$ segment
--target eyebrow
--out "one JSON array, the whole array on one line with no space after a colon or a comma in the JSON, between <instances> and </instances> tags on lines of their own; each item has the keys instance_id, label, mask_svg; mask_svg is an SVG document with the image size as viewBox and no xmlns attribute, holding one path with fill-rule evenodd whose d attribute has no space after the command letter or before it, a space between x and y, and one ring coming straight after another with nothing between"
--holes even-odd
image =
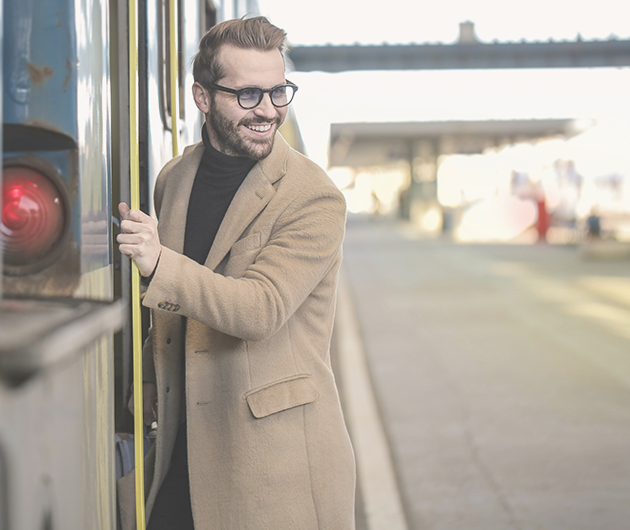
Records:
<instances>
[{"instance_id":1,"label":"eyebrow","mask_svg":"<svg viewBox=\"0 0 630 530\"><path fill-rule=\"evenodd\" d=\"M265 89L265 88L259 85L252 84L248 84L238 88L232 88L235 90L240 90L248 88L256 88ZM278 83L275 84L268 88L271 88L269 89L286 84L294 84L285 78L282 82ZM217 84L221 85L221 83L214 83Z\"/></svg>"}]
</instances>

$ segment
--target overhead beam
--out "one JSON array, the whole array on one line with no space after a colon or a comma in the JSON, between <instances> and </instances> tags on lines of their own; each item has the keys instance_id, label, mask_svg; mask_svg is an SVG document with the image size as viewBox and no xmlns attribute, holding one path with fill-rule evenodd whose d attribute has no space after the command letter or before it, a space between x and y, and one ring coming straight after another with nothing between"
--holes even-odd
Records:
<instances>
[{"instance_id":1,"label":"overhead beam","mask_svg":"<svg viewBox=\"0 0 630 530\"><path fill-rule=\"evenodd\" d=\"M612 67L630 66L630 40L579 41L567 42L475 43L440 44L296 46L290 49L289 56L296 71L312 71L335 72L363 70L486 69Z\"/></svg>"},{"instance_id":2,"label":"overhead beam","mask_svg":"<svg viewBox=\"0 0 630 530\"><path fill-rule=\"evenodd\" d=\"M351 136L356 139L391 138L407 138L434 137L457 134L491 136L513 136L524 135L534 137L541 137L556 134L576 134L573 130L574 120L570 119L531 119L527 120L497 120L469 121L454 120L450 121L402 122L379 122L335 123L331 124L331 141L335 141L340 136Z\"/></svg>"},{"instance_id":3,"label":"overhead beam","mask_svg":"<svg viewBox=\"0 0 630 530\"><path fill-rule=\"evenodd\" d=\"M380 165L393 161L408 158L409 145L420 142L431 143L436 146L437 155L458 153L467 154L482 153L486 148L557 135L573 136L576 132L574 120L567 119L524 120L450 121L433 122L331 123L329 166L359 166Z\"/></svg>"}]
</instances>

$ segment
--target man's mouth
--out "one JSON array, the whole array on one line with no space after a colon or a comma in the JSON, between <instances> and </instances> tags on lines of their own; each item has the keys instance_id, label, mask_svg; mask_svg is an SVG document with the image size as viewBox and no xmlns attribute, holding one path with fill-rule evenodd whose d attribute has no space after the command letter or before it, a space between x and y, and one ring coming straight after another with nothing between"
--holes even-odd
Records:
<instances>
[{"instance_id":1,"label":"man's mouth","mask_svg":"<svg viewBox=\"0 0 630 530\"><path fill-rule=\"evenodd\" d=\"M251 130L258 132L266 132L270 130L272 126L272 124L265 124L257 125L253 124L249 124L245 126Z\"/></svg>"}]
</instances>

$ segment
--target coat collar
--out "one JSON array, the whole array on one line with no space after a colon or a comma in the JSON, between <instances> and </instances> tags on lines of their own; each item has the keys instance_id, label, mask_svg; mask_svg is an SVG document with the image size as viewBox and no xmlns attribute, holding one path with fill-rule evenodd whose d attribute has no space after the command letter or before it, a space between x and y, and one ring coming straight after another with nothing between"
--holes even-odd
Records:
<instances>
[{"instance_id":1,"label":"coat collar","mask_svg":"<svg viewBox=\"0 0 630 530\"><path fill-rule=\"evenodd\" d=\"M277 132L272 151L269 156L257 163L248 174L233 199L219 228L217 235L204 264L211 269L215 269L247 227L269 202L275 193L274 184L285 175L288 155L290 148L282 136ZM173 168L170 183L174 187L173 194L169 193L161 207L160 220L160 236L164 245L179 253L183 253L187 211L194 179L204 151L203 142L186 148L179 162Z\"/></svg>"},{"instance_id":2,"label":"coat collar","mask_svg":"<svg viewBox=\"0 0 630 530\"><path fill-rule=\"evenodd\" d=\"M289 147L280 134L276 134L274 146L270 155L255 165L249 173L237 191L227 211L218 231L205 263L207 267L214 270L248 226L269 202L275 193L273 184L285 175L287 158Z\"/></svg>"},{"instance_id":3,"label":"coat collar","mask_svg":"<svg viewBox=\"0 0 630 530\"><path fill-rule=\"evenodd\" d=\"M159 189L160 179L156 185L155 204L159 219L158 228L161 243L167 247L179 253L183 253L187 208L195 176L203 155L204 149L203 142L186 147L182 155L170 163L174 164L168 173L169 177L166 181L164 191L160 193Z\"/></svg>"}]
</instances>

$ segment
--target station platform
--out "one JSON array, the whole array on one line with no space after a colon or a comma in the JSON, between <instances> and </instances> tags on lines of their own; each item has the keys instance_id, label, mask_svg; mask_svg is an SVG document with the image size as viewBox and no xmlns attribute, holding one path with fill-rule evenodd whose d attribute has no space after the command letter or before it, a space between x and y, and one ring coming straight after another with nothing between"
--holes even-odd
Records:
<instances>
[{"instance_id":1,"label":"station platform","mask_svg":"<svg viewBox=\"0 0 630 530\"><path fill-rule=\"evenodd\" d=\"M349 218L333 348L333 357L344 409L356 453L358 472L357 529L362 530L625 530L630 528L630 264L628 259L586 260L576 245L458 245L444 240L424 239L407 224L357 216Z\"/></svg>"}]
</instances>

